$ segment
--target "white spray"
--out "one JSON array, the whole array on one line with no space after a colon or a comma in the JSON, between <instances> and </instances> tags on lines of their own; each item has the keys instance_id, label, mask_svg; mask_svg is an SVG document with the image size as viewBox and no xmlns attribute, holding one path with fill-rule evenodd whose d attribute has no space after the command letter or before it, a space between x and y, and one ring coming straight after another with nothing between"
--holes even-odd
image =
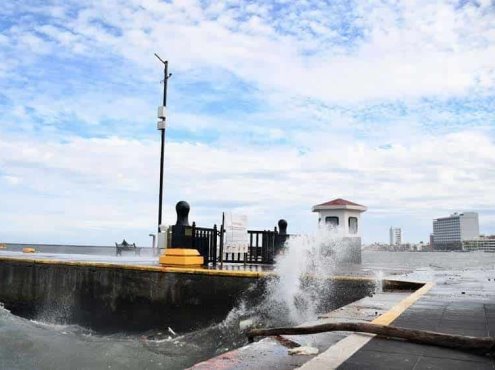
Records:
<instances>
[{"instance_id":1,"label":"white spray","mask_svg":"<svg viewBox=\"0 0 495 370\"><path fill-rule=\"evenodd\" d=\"M345 251L341 229L321 227L315 235L291 237L288 241L283 253L276 257L275 273L278 277L269 282L265 302L264 300L265 311L270 310L269 318L279 317L296 324L315 319L322 302L329 299L332 293L331 282L328 278L334 274L337 261Z\"/></svg>"}]
</instances>

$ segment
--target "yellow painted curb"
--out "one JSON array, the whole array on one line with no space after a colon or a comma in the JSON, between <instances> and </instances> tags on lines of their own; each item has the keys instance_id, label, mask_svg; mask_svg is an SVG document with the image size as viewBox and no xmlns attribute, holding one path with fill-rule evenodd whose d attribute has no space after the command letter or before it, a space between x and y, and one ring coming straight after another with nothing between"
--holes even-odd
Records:
<instances>
[{"instance_id":1,"label":"yellow painted curb","mask_svg":"<svg viewBox=\"0 0 495 370\"><path fill-rule=\"evenodd\" d=\"M302 365L297 369L306 370L336 369L346 361L354 354L376 336L373 334L357 333L350 335L339 341L324 352ZM376 318L372 323L384 325L388 325L393 321L431 289L435 285L431 282L427 282L420 288L399 302L388 311ZM407 281L404 283L412 283Z\"/></svg>"},{"instance_id":2,"label":"yellow painted curb","mask_svg":"<svg viewBox=\"0 0 495 370\"><path fill-rule=\"evenodd\" d=\"M200 275L219 276L237 277L258 279L277 275L272 271L251 271L225 270L212 268L198 267L163 266L157 265L136 265L117 263L78 261L72 261L43 258L25 258L7 257L1 256L0 262L13 262L37 264L76 266L100 268L119 269L168 273L196 274ZM377 280L369 277L336 275L327 278L330 280L343 281L353 281L374 282ZM425 284L422 282L418 282L404 281L403 283ZM401 283L401 280L390 280L386 279L384 282L389 281Z\"/></svg>"},{"instance_id":3,"label":"yellow painted curb","mask_svg":"<svg viewBox=\"0 0 495 370\"><path fill-rule=\"evenodd\" d=\"M396 319L405 311L425 294L435 285L431 282L423 284L423 287L417 290L413 293L391 308L391 309L372 321L372 323L384 325L388 325Z\"/></svg>"},{"instance_id":4,"label":"yellow painted curb","mask_svg":"<svg viewBox=\"0 0 495 370\"><path fill-rule=\"evenodd\" d=\"M12 262L30 264L62 265L69 266L89 267L100 268L118 269L142 271L147 271L167 273L173 273L194 274L216 276L224 276L246 278L252 278L256 279L264 277L269 274L261 271L244 271L222 270L217 270L200 267L174 267L164 266L142 265L132 265L112 263L79 261L69 261L52 259L30 258L0 257L0 262Z\"/></svg>"}]
</instances>

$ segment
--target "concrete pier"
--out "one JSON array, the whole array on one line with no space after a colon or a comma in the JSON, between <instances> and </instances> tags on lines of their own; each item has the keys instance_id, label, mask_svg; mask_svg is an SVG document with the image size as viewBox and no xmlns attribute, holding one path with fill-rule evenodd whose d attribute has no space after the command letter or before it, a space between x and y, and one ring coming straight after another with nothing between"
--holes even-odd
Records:
<instances>
[{"instance_id":1,"label":"concrete pier","mask_svg":"<svg viewBox=\"0 0 495 370\"><path fill-rule=\"evenodd\" d=\"M170 327L185 331L222 320L230 309L246 291L262 293L264 281L274 276L269 268L259 266L226 265L221 269L163 267L151 262L142 264L123 259L119 262L109 263L88 260L72 261L37 254L19 255L13 256L0 255L0 299L12 312L28 317L78 323L104 331L141 330ZM330 298L339 302L311 324L341 321L358 320L418 329L426 329L455 334L482 336L495 336L495 276L490 264L484 269L468 267L469 263L463 260L463 270L424 268L414 271L382 264L378 258L379 263L350 267L335 272L343 275L330 278L335 294ZM490 358L469 353L358 334L340 333L317 334L308 336L282 336L278 338L267 338L195 365L195 369L252 369L291 369L295 368L310 369L492 369L495 365ZM308 344L318 348L319 355L288 355L288 348ZM384 276L382 290L373 291L376 270ZM431 258L434 254L417 255ZM256 300L256 293L249 298Z\"/></svg>"},{"instance_id":2,"label":"concrete pier","mask_svg":"<svg viewBox=\"0 0 495 370\"><path fill-rule=\"evenodd\" d=\"M266 280L274 276L268 269L259 266L225 265L223 269L168 267L130 263L123 264L88 261L70 261L29 255L20 257L0 256L0 302L13 313L28 318L39 318L59 323L74 323L103 332L126 331L140 331L172 327L178 331L185 332L222 321L230 311L242 298L254 305L263 296ZM326 309L331 310L371 294L376 287L373 279L339 279L333 278L328 280L332 287L332 294L327 303Z\"/></svg>"},{"instance_id":3,"label":"concrete pier","mask_svg":"<svg viewBox=\"0 0 495 370\"><path fill-rule=\"evenodd\" d=\"M256 369L290 369L299 368L305 370L336 369L450 369L495 369L495 360L485 356L432 346L416 344L398 340L385 339L367 334L334 332L303 336L292 336L270 337L196 365L192 369L251 369L253 358L256 358ZM441 271L428 273L428 280L424 281L411 292L397 290L404 284L418 276L426 277L424 271L412 272L400 276L390 292L378 293L371 297L364 298L320 317L317 321L304 324L309 325L345 321L368 321L379 324L416 329L431 330L443 333L473 336L495 336L495 283L493 269L489 271ZM305 345L309 343L321 352L317 355L289 355L287 343L292 347Z\"/></svg>"},{"instance_id":4,"label":"concrete pier","mask_svg":"<svg viewBox=\"0 0 495 370\"><path fill-rule=\"evenodd\" d=\"M123 265L92 262L74 262L46 259L35 259L3 257L0 261L0 300L4 306L15 314L30 318L45 317L54 322L75 323L102 331L129 331L172 327L176 330L186 331L223 319L248 288L259 283L262 273L250 271L215 271L204 269L187 269L140 265Z\"/></svg>"}]
</instances>

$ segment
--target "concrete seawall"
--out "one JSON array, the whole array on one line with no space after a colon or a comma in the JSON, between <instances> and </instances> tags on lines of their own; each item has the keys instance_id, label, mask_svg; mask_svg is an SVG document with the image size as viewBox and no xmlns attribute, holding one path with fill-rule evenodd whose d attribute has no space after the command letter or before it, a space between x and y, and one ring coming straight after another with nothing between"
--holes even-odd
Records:
<instances>
[{"instance_id":1,"label":"concrete seawall","mask_svg":"<svg viewBox=\"0 0 495 370\"><path fill-rule=\"evenodd\" d=\"M74 262L40 259L25 259L6 257L0 259L0 302L14 314L32 319L60 323L74 323L103 332L128 331L141 331L171 327L178 331L189 331L222 321L233 307L243 298L247 298L252 307L264 296L266 279L275 276L269 272L169 268L158 266L109 264L93 262ZM342 306L372 293L375 287L373 280L363 279L329 278L331 289L330 299L323 308L325 312Z\"/></svg>"},{"instance_id":2,"label":"concrete seawall","mask_svg":"<svg viewBox=\"0 0 495 370\"><path fill-rule=\"evenodd\" d=\"M138 269L115 266L102 266L87 264L41 263L30 261L1 260L0 265L0 302L15 314L30 318L39 318L55 322L75 323L105 331L124 330L144 330L152 328L172 327L177 330L189 330L223 319L239 298L250 287L260 283L257 274L242 274L218 275L155 271L146 268Z\"/></svg>"}]
</instances>

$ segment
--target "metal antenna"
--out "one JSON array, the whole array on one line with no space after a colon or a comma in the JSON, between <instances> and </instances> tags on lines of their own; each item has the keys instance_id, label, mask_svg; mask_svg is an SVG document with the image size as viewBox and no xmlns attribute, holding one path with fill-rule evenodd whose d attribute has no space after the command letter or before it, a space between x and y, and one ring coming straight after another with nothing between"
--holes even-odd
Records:
<instances>
[{"instance_id":1,"label":"metal antenna","mask_svg":"<svg viewBox=\"0 0 495 370\"><path fill-rule=\"evenodd\" d=\"M173 75L170 73L168 73L168 61L165 61L162 59L155 53L154 54L159 61L163 63L164 67L164 78L163 82L164 86L163 91L163 103L162 107L159 107L159 117L158 128L161 132L161 146L160 169L159 198L158 221L158 232L160 232L160 226L162 223L162 214L163 192L164 161L165 141L165 133L166 127L165 123L166 119L165 115L167 102L167 85L168 79Z\"/></svg>"}]
</instances>

